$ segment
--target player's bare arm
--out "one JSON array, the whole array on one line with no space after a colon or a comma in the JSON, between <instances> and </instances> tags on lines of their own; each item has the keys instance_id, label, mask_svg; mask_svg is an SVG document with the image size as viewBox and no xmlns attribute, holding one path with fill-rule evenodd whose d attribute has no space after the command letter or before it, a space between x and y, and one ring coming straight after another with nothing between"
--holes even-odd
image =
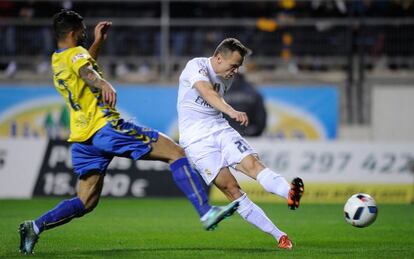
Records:
<instances>
[{"instance_id":1,"label":"player's bare arm","mask_svg":"<svg viewBox=\"0 0 414 259\"><path fill-rule=\"evenodd\" d=\"M102 95L105 103L107 103L110 107L114 108L116 104L117 98L116 91L111 84L101 77L93 68L90 64L85 64L87 65L82 66L79 71L80 76L89 86L94 87L101 89L102 89Z\"/></svg>"},{"instance_id":2,"label":"player's bare arm","mask_svg":"<svg viewBox=\"0 0 414 259\"><path fill-rule=\"evenodd\" d=\"M94 33L94 41L93 43L88 50L91 56L96 60L97 60L99 53L100 50L103 43L107 38L108 36L107 32L110 27L111 27L112 23L113 22L107 21L101 21L95 26Z\"/></svg>"},{"instance_id":3,"label":"player's bare arm","mask_svg":"<svg viewBox=\"0 0 414 259\"><path fill-rule=\"evenodd\" d=\"M197 81L194 86L202 97L206 101L212 106L218 110L226 114L231 118L235 120L244 126L248 126L249 120L247 115L245 112L241 112L236 110L232 107L214 90L213 86L210 82L204 81Z\"/></svg>"}]
</instances>

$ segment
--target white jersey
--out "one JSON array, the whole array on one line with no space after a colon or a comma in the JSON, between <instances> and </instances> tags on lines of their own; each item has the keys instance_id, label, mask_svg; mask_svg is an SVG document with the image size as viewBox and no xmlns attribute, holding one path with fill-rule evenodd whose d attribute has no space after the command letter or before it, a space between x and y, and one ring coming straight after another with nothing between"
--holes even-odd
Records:
<instances>
[{"instance_id":1,"label":"white jersey","mask_svg":"<svg viewBox=\"0 0 414 259\"><path fill-rule=\"evenodd\" d=\"M220 130L231 127L223 116L221 112L214 108L205 101L194 86L197 81L205 81L209 82L214 86L214 90L221 96L230 88L233 79L225 79L217 75L214 71L212 67L210 58L205 58L194 58L187 63L179 78L179 87L177 103L179 129L180 137L179 142L184 148L193 143Z\"/></svg>"}]
</instances>

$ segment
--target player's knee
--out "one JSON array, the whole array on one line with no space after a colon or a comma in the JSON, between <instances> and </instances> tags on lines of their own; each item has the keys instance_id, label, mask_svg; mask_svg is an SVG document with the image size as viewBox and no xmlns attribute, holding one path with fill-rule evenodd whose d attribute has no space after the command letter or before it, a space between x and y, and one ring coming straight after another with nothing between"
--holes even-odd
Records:
<instances>
[{"instance_id":1,"label":"player's knee","mask_svg":"<svg viewBox=\"0 0 414 259\"><path fill-rule=\"evenodd\" d=\"M174 161L185 156L185 152L184 149L177 145L176 145L172 153L171 154L172 158L171 156L171 161Z\"/></svg>"},{"instance_id":2,"label":"player's knee","mask_svg":"<svg viewBox=\"0 0 414 259\"><path fill-rule=\"evenodd\" d=\"M98 205L99 199L99 197L91 196L81 196L79 197L83 204L85 209L84 212L84 214L88 213L94 210L94 208Z\"/></svg>"},{"instance_id":3,"label":"player's knee","mask_svg":"<svg viewBox=\"0 0 414 259\"><path fill-rule=\"evenodd\" d=\"M242 166L244 170L243 171L247 172L249 176L255 175L261 171L265 168L263 165L261 161L256 158L254 158L246 161L245 162Z\"/></svg>"},{"instance_id":4,"label":"player's knee","mask_svg":"<svg viewBox=\"0 0 414 259\"><path fill-rule=\"evenodd\" d=\"M240 197L241 195L240 187L237 183L237 182L235 183L231 182L233 183L228 183L220 187L221 191L231 200L234 200Z\"/></svg>"},{"instance_id":5,"label":"player's knee","mask_svg":"<svg viewBox=\"0 0 414 259\"><path fill-rule=\"evenodd\" d=\"M254 160L251 166L250 170L255 171L260 171L264 169L263 164L259 161L261 160L255 159Z\"/></svg>"},{"instance_id":6,"label":"player's knee","mask_svg":"<svg viewBox=\"0 0 414 259\"><path fill-rule=\"evenodd\" d=\"M85 204L84 203L85 209L85 214L88 213L92 212L96 207L98 204L98 200L94 201L90 201Z\"/></svg>"}]
</instances>

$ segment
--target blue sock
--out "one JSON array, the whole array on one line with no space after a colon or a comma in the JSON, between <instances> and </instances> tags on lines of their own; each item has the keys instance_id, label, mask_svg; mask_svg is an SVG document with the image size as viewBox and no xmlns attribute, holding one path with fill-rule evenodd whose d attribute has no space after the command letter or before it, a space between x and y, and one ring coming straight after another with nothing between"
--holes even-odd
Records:
<instances>
[{"instance_id":1,"label":"blue sock","mask_svg":"<svg viewBox=\"0 0 414 259\"><path fill-rule=\"evenodd\" d=\"M38 228L40 234L44 230L48 229L64 224L68 222L75 217L83 216L85 210L84 206L81 200L77 196L76 198L65 200L60 203L54 208L43 215L36 220L35 219L35 223Z\"/></svg>"},{"instance_id":2,"label":"blue sock","mask_svg":"<svg viewBox=\"0 0 414 259\"><path fill-rule=\"evenodd\" d=\"M188 159L184 157L177 160L173 162L170 166L170 168L172 171L173 178L176 184L191 202L201 217L207 212L209 211L211 207L208 202L208 198L206 193L200 181L199 177L189 163Z\"/></svg>"}]
</instances>

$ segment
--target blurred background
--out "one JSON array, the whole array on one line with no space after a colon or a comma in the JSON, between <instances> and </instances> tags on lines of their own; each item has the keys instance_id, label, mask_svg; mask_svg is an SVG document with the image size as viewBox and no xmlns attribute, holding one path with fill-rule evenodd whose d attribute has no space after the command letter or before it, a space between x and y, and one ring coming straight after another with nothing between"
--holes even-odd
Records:
<instances>
[{"instance_id":1,"label":"blurred background","mask_svg":"<svg viewBox=\"0 0 414 259\"><path fill-rule=\"evenodd\" d=\"M351 194L362 191L369 193L380 202L411 203L413 199L414 121L410 111L414 110L414 0L255 0L222 1L208 0L131 0L127 1L103 0L42 1L0 0L0 178L0 198L27 198L40 195L74 195L76 180L71 173L70 150L67 143L69 112L52 85L50 58L55 46L51 25L51 16L62 9L72 9L84 16L88 31L90 44L93 39L93 29L98 21L109 20L114 22L98 61L107 79L117 87L119 96L118 107L125 118L159 130L178 140L176 105L178 78L187 61L194 57L211 56L217 44L227 37L236 37L254 52L246 61L241 74L226 97L227 101L238 109L248 112L252 125L247 128L236 128L259 153L266 164L290 178L301 176L308 185L305 202L343 202ZM144 197L180 195L171 180L167 166L160 163L115 159L107 176L103 195L119 197L129 196ZM238 175L248 193L256 199L273 202L275 198L264 192L253 182ZM210 194L212 199L220 201L224 198L213 188Z\"/></svg>"}]
</instances>

